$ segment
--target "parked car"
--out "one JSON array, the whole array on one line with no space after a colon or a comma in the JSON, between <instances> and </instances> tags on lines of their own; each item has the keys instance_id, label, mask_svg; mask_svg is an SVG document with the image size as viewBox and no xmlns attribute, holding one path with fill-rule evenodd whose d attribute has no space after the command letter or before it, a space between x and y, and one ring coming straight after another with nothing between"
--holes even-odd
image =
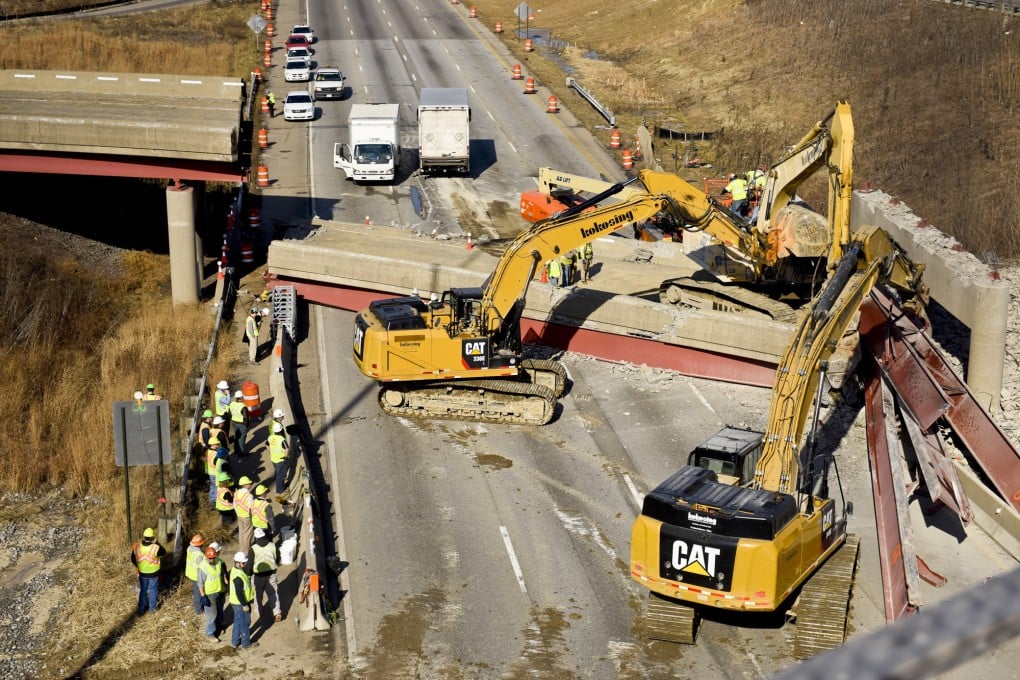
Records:
<instances>
[{"instance_id":1,"label":"parked car","mask_svg":"<svg viewBox=\"0 0 1020 680\"><path fill-rule=\"evenodd\" d=\"M288 50L286 58L287 61L298 60L302 61L311 68L312 54L307 48L300 47Z\"/></svg>"},{"instance_id":2,"label":"parked car","mask_svg":"<svg viewBox=\"0 0 1020 680\"><path fill-rule=\"evenodd\" d=\"M307 37L310 44L315 42L314 30L308 24L300 24L298 25L294 25L291 31L291 35L303 35Z\"/></svg>"},{"instance_id":3,"label":"parked car","mask_svg":"<svg viewBox=\"0 0 1020 680\"><path fill-rule=\"evenodd\" d=\"M343 99L345 92L345 78L339 68L328 66L317 68L313 79L312 86L313 97L316 101L324 99Z\"/></svg>"},{"instance_id":4,"label":"parked car","mask_svg":"<svg viewBox=\"0 0 1020 680\"><path fill-rule=\"evenodd\" d=\"M287 121L314 120L315 108L313 100L310 94L304 90L295 90L287 93L284 103L284 119Z\"/></svg>"},{"instance_id":5,"label":"parked car","mask_svg":"<svg viewBox=\"0 0 1020 680\"><path fill-rule=\"evenodd\" d=\"M307 36L300 34L291 34L285 43L285 48L288 50L298 47L308 48L311 53L311 42Z\"/></svg>"},{"instance_id":6,"label":"parked car","mask_svg":"<svg viewBox=\"0 0 1020 680\"><path fill-rule=\"evenodd\" d=\"M286 62L284 70L285 82L300 82L309 81L311 72L308 64L304 61L299 59L293 59Z\"/></svg>"}]
</instances>

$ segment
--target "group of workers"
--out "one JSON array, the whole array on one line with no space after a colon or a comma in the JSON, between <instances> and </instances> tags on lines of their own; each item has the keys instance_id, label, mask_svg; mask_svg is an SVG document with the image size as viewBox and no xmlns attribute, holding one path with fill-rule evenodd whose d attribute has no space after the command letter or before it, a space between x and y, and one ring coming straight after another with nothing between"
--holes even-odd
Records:
<instances>
[{"instance_id":1,"label":"group of workers","mask_svg":"<svg viewBox=\"0 0 1020 680\"><path fill-rule=\"evenodd\" d=\"M589 282L591 278L591 267L593 260L593 248L591 243L587 243L576 249L568 251L557 258L550 259L545 264L547 279L553 287L566 287L578 282Z\"/></svg>"},{"instance_id":2,"label":"group of workers","mask_svg":"<svg viewBox=\"0 0 1020 680\"><path fill-rule=\"evenodd\" d=\"M722 195L729 195L732 200L730 210L742 218L746 218L753 222L757 216L757 207L762 191L765 186L767 177L764 167L748 170L742 177L734 173L729 175L729 182L722 191ZM754 203L754 209L749 213L749 206Z\"/></svg>"}]
</instances>

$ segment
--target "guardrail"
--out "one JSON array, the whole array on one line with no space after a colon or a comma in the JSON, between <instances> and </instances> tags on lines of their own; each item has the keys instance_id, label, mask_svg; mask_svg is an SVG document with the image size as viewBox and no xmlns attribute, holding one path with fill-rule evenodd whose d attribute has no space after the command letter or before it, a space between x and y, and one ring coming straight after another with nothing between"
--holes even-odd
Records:
<instances>
[{"instance_id":1,"label":"guardrail","mask_svg":"<svg viewBox=\"0 0 1020 680\"><path fill-rule=\"evenodd\" d=\"M573 78L568 77L565 84L576 91L591 104L594 109L608 121L611 125L615 127L615 115L605 106L600 102L589 92L584 88Z\"/></svg>"}]
</instances>

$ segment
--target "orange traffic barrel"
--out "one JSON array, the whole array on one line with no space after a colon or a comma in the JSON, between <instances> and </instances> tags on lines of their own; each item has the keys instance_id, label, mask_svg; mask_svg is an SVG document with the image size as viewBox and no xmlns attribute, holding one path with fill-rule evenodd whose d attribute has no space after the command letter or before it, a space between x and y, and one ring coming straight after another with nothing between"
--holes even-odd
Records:
<instances>
[{"instance_id":1,"label":"orange traffic barrel","mask_svg":"<svg viewBox=\"0 0 1020 680\"><path fill-rule=\"evenodd\" d=\"M559 113L558 101L557 97L554 95L550 95L547 102L547 113Z\"/></svg>"},{"instance_id":2,"label":"orange traffic barrel","mask_svg":"<svg viewBox=\"0 0 1020 680\"><path fill-rule=\"evenodd\" d=\"M221 250L221 262L223 266L227 266L229 262L229 248L226 233L224 237Z\"/></svg>"},{"instance_id":3,"label":"orange traffic barrel","mask_svg":"<svg viewBox=\"0 0 1020 680\"><path fill-rule=\"evenodd\" d=\"M503 28L502 23L501 21L496 21L495 24L495 33L499 34L503 32Z\"/></svg>"},{"instance_id":4,"label":"orange traffic barrel","mask_svg":"<svg viewBox=\"0 0 1020 680\"><path fill-rule=\"evenodd\" d=\"M265 12L265 17L267 21L269 21L273 19L273 12L271 4L266 7Z\"/></svg>"},{"instance_id":5,"label":"orange traffic barrel","mask_svg":"<svg viewBox=\"0 0 1020 680\"><path fill-rule=\"evenodd\" d=\"M269 114L270 110L267 96L263 96L261 100L261 112L265 114Z\"/></svg>"},{"instance_id":6,"label":"orange traffic barrel","mask_svg":"<svg viewBox=\"0 0 1020 680\"><path fill-rule=\"evenodd\" d=\"M625 149L622 154L622 165L623 169L628 170L632 169L634 164L633 159L632 153L630 149Z\"/></svg>"},{"instance_id":7,"label":"orange traffic barrel","mask_svg":"<svg viewBox=\"0 0 1020 680\"><path fill-rule=\"evenodd\" d=\"M270 183L268 169L268 167L264 165L260 165L258 168L257 185L260 187L269 187Z\"/></svg>"},{"instance_id":8,"label":"orange traffic barrel","mask_svg":"<svg viewBox=\"0 0 1020 680\"><path fill-rule=\"evenodd\" d=\"M241 249L241 261L245 264L254 264L254 247L252 241L242 241L240 251Z\"/></svg>"},{"instance_id":9,"label":"orange traffic barrel","mask_svg":"<svg viewBox=\"0 0 1020 680\"><path fill-rule=\"evenodd\" d=\"M643 157L639 138L635 136L635 141L634 160L642 160Z\"/></svg>"},{"instance_id":10,"label":"orange traffic barrel","mask_svg":"<svg viewBox=\"0 0 1020 680\"><path fill-rule=\"evenodd\" d=\"M272 51L272 41L268 39L264 41L264 52L268 53Z\"/></svg>"},{"instance_id":11,"label":"orange traffic barrel","mask_svg":"<svg viewBox=\"0 0 1020 680\"><path fill-rule=\"evenodd\" d=\"M471 6L469 12L469 18L476 18L477 16L476 8L475 6Z\"/></svg>"},{"instance_id":12,"label":"orange traffic barrel","mask_svg":"<svg viewBox=\"0 0 1020 680\"><path fill-rule=\"evenodd\" d=\"M271 53L267 51L264 55L264 65L267 69L271 67Z\"/></svg>"},{"instance_id":13,"label":"orange traffic barrel","mask_svg":"<svg viewBox=\"0 0 1020 680\"><path fill-rule=\"evenodd\" d=\"M247 381L242 384L242 392L244 405L248 408L249 416L256 419L261 419L262 415L262 408L258 384L253 381Z\"/></svg>"},{"instance_id":14,"label":"orange traffic barrel","mask_svg":"<svg viewBox=\"0 0 1020 680\"><path fill-rule=\"evenodd\" d=\"M266 33L267 37L271 38L274 37L275 33L274 26L271 22L267 24L266 29Z\"/></svg>"},{"instance_id":15,"label":"orange traffic barrel","mask_svg":"<svg viewBox=\"0 0 1020 680\"><path fill-rule=\"evenodd\" d=\"M611 131L610 140L610 148L617 149L621 147L621 134L619 130L615 128Z\"/></svg>"},{"instance_id":16,"label":"orange traffic barrel","mask_svg":"<svg viewBox=\"0 0 1020 680\"><path fill-rule=\"evenodd\" d=\"M520 64L514 64L512 71L512 79L517 80L522 80L522 69Z\"/></svg>"},{"instance_id":17,"label":"orange traffic barrel","mask_svg":"<svg viewBox=\"0 0 1020 680\"><path fill-rule=\"evenodd\" d=\"M525 82L524 94L534 94L537 92L534 77L528 76Z\"/></svg>"},{"instance_id":18,"label":"orange traffic barrel","mask_svg":"<svg viewBox=\"0 0 1020 680\"><path fill-rule=\"evenodd\" d=\"M247 208L246 215L246 222L250 231L257 232L261 230L261 211L258 207Z\"/></svg>"},{"instance_id":19,"label":"orange traffic barrel","mask_svg":"<svg viewBox=\"0 0 1020 680\"><path fill-rule=\"evenodd\" d=\"M524 46L524 50L525 52L529 52L533 51L533 43L532 39L528 38L526 38Z\"/></svg>"},{"instance_id":20,"label":"orange traffic barrel","mask_svg":"<svg viewBox=\"0 0 1020 680\"><path fill-rule=\"evenodd\" d=\"M268 130L265 128L260 128L258 134L258 142L259 148L264 149L268 148L269 144L268 139Z\"/></svg>"},{"instance_id":21,"label":"orange traffic barrel","mask_svg":"<svg viewBox=\"0 0 1020 680\"><path fill-rule=\"evenodd\" d=\"M252 71L253 81L257 84L261 79L261 69L257 67Z\"/></svg>"}]
</instances>

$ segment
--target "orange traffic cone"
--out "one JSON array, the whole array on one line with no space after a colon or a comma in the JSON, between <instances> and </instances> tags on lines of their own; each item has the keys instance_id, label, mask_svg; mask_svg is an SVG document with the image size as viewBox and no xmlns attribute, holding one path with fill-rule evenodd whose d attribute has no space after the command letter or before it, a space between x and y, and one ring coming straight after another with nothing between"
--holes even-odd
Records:
<instances>
[{"instance_id":1,"label":"orange traffic cone","mask_svg":"<svg viewBox=\"0 0 1020 680\"><path fill-rule=\"evenodd\" d=\"M466 250L473 250L474 246L472 241L472 237L470 233L468 233L467 239Z\"/></svg>"}]
</instances>

